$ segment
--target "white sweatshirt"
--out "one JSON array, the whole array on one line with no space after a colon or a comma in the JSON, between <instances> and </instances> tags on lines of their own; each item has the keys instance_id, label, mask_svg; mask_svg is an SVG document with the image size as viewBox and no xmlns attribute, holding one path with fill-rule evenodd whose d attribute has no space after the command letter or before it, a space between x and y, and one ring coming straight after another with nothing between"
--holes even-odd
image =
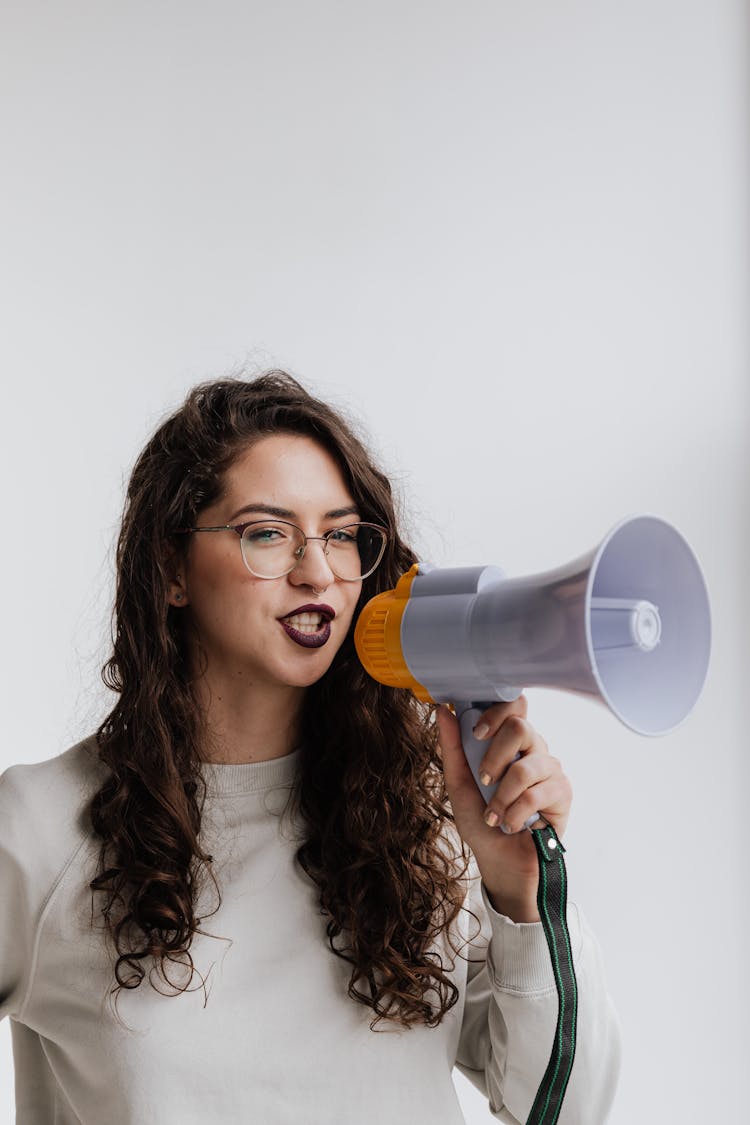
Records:
<instances>
[{"instance_id":1,"label":"white sweatshirt","mask_svg":"<svg viewBox=\"0 0 750 1125\"><path fill-rule=\"evenodd\" d=\"M315 886L294 861L297 844L288 816L281 817L302 751L269 762L202 766L209 787L201 830L201 843L212 855L223 904L201 927L221 938L195 935L190 951L206 989L196 974L186 994L162 995L145 978L137 989L119 991L119 1024L108 995L116 980L100 913L107 896L96 891L93 930L90 882L96 872L99 842L87 820L86 805L109 771L97 758L93 736L46 762L9 767L0 777L0 1018L11 1016L18 1125L384 1125L460 1125L464 1121L451 1077L454 1064L486 1095L492 1115L501 1122L525 1122L550 1054L558 1004L542 923L517 924L492 909L475 863L467 902L483 923L481 932L456 960L452 976L461 998L436 1028L403 1028L383 1020L370 1031L374 1011L346 995L351 966L330 951ZM619 1027L607 995L598 946L578 909L569 903L568 915L579 993L577 1053L559 1125L602 1125L613 1098L619 1066ZM458 918L464 938L476 933L477 925L464 910ZM209 879L205 909L216 906L216 894ZM154 970L156 988L169 990ZM173 981L187 981L173 965Z\"/></svg>"}]
</instances>

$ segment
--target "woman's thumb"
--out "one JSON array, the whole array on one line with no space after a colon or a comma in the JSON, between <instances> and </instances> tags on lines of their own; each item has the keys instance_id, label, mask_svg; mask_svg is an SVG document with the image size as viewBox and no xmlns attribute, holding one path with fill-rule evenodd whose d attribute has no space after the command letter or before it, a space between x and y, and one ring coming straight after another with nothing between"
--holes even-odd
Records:
<instances>
[{"instance_id":1,"label":"woman's thumb","mask_svg":"<svg viewBox=\"0 0 750 1125\"><path fill-rule=\"evenodd\" d=\"M459 722L454 713L445 705L441 703L436 710L436 719L438 726L438 742L447 783L459 784L473 779L464 753Z\"/></svg>"}]
</instances>

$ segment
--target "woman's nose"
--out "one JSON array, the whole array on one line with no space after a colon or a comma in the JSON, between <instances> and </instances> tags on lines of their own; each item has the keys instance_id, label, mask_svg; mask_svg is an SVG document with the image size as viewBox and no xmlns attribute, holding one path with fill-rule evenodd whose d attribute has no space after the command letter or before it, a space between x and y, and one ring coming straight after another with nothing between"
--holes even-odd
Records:
<instances>
[{"instance_id":1,"label":"woman's nose","mask_svg":"<svg viewBox=\"0 0 750 1125\"><path fill-rule=\"evenodd\" d=\"M288 576L294 585L305 584L322 591L333 581L335 577L330 567L325 551L326 542L316 539L308 539L301 559Z\"/></svg>"}]
</instances>

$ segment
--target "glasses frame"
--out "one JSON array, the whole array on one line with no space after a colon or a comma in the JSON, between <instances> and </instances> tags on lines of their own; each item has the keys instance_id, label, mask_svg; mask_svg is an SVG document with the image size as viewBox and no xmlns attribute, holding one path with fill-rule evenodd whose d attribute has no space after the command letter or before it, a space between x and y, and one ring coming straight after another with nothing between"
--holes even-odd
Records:
<instances>
[{"instance_id":1,"label":"glasses frame","mask_svg":"<svg viewBox=\"0 0 750 1125\"><path fill-rule=\"evenodd\" d=\"M379 566L390 538L388 530L379 525L363 521L344 525L331 529L321 537L307 536L299 526L288 521L269 517L264 520L247 521L239 524L204 527L191 527L176 529L173 534L178 535L199 532L215 532L229 530L236 532L239 536L242 559L249 572L255 577L266 580L274 580L284 577L297 568L304 556L309 541L320 541L324 543L323 551L332 572L339 581L361 581L370 576ZM242 546L245 530L250 526L280 524L293 528L299 532L303 540L302 544L297 551L297 561L287 570L273 577L256 574L249 565ZM376 530L382 534L382 545L375 564L364 574L356 578L347 578L337 574L330 560L328 539L331 535L356 527L367 527Z\"/></svg>"}]
</instances>

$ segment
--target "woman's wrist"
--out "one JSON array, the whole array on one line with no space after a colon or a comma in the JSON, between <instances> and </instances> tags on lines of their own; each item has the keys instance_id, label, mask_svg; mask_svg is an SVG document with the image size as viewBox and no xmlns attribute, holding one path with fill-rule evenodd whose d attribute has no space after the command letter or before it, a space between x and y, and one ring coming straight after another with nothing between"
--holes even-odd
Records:
<instances>
[{"instance_id":1,"label":"woman's wrist","mask_svg":"<svg viewBox=\"0 0 750 1125\"><path fill-rule=\"evenodd\" d=\"M535 887L529 891L492 890L485 883L485 888L490 905L498 913L506 916L516 923L529 923L540 922L540 917L538 913Z\"/></svg>"}]
</instances>

